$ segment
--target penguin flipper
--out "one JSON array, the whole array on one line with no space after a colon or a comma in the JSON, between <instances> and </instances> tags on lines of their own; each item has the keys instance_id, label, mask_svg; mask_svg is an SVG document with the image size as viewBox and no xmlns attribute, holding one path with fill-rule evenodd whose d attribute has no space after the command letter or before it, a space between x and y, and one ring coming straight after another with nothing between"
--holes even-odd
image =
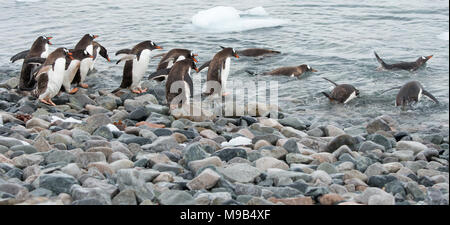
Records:
<instances>
[{"instance_id":1,"label":"penguin flipper","mask_svg":"<svg viewBox=\"0 0 450 225\"><path fill-rule=\"evenodd\" d=\"M259 75L257 73L252 71L246 70L245 71L249 74L254 76Z\"/></svg>"},{"instance_id":2,"label":"penguin flipper","mask_svg":"<svg viewBox=\"0 0 450 225\"><path fill-rule=\"evenodd\" d=\"M336 86L338 86L338 84L326 78L322 77L324 79L328 81Z\"/></svg>"},{"instance_id":3,"label":"penguin flipper","mask_svg":"<svg viewBox=\"0 0 450 225\"><path fill-rule=\"evenodd\" d=\"M47 73L52 67L52 65L45 65L47 66L43 66L39 67L39 70L34 74L33 74L36 79L42 74Z\"/></svg>"},{"instance_id":4,"label":"penguin flipper","mask_svg":"<svg viewBox=\"0 0 450 225\"><path fill-rule=\"evenodd\" d=\"M432 94L427 91L422 89L422 94L428 97L433 100L436 104L439 104L439 102Z\"/></svg>"},{"instance_id":5,"label":"penguin flipper","mask_svg":"<svg viewBox=\"0 0 450 225\"><path fill-rule=\"evenodd\" d=\"M168 53L160 53L162 54L158 54L151 57L152 58L163 57Z\"/></svg>"},{"instance_id":6,"label":"penguin flipper","mask_svg":"<svg viewBox=\"0 0 450 225\"><path fill-rule=\"evenodd\" d=\"M184 82L185 80L188 84L190 89L190 97L193 97L193 82L189 74L186 74L184 77Z\"/></svg>"},{"instance_id":7,"label":"penguin flipper","mask_svg":"<svg viewBox=\"0 0 450 225\"><path fill-rule=\"evenodd\" d=\"M27 64L39 64L39 65L44 63L46 59L46 58L37 57L33 57L33 58L26 59L24 62Z\"/></svg>"},{"instance_id":8,"label":"penguin flipper","mask_svg":"<svg viewBox=\"0 0 450 225\"><path fill-rule=\"evenodd\" d=\"M148 77L149 81L150 79L154 79L158 77L165 76L167 76L169 73L171 69L172 68L167 68L169 69L162 69L155 72L149 75L151 76Z\"/></svg>"},{"instance_id":9,"label":"penguin flipper","mask_svg":"<svg viewBox=\"0 0 450 225\"><path fill-rule=\"evenodd\" d=\"M137 56L132 54L128 54L126 55L117 61L116 64L118 64L122 61L126 61L135 59Z\"/></svg>"},{"instance_id":10,"label":"penguin flipper","mask_svg":"<svg viewBox=\"0 0 450 225\"><path fill-rule=\"evenodd\" d=\"M131 49L122 49L120 50L115 53L116 56L120 54L130 54L131 53Z\"/></svg>"},{"instance_id":11,"label":"penguin flipper","mask_svg":"<svg viewBox=\"0 0 450 225\"><path fill-rule=\"evenodd\" d=\"M377 60L381 65L384 69L386 67L386 63L381 59L375 51L374 50L374 54Z\"/></svg>"},{"instance_id":12,"label":"penguin flipper","mask_svg":"<svg viewBox=\"0 0 450 225\"><path fill-rule=\"evenodd\" d=\"M208 61L203 64L203 65L198 68L199 72L203 69L207 67L209 67L211 60Z\"/></svg>"},{"instance_id":13,"label":"penguin flipper","mask_svg":"<svg viewBox=\"0 0 450 225\"><path fill-rule=\"evenodd\" d=\"M28 54L30 50L25 50L23 51L18 53L10 58L11 63L13 63L18 60L22 59L26 59L25 58Z\"/></svg>"},{"instance_id":14,"label":"penguin flipper","mask_svg":"<svg viewBox=\"0 0 450 225\"><path fill-rule=\"evenodd\" d=\"M46 91L48 82L48 76L47 72L42 72L44 73L40 73L37 77L36 75L37 85L37 87L34 92L35 97L39 97L39 95L40 95Z\"/></svg>"}]
</instances>

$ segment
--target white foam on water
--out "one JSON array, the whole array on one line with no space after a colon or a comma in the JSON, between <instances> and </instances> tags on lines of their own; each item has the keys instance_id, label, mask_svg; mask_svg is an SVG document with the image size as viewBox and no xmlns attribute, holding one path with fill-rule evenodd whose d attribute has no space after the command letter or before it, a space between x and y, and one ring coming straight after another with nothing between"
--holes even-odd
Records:
<instances>
[{"instance_id":1,"label":"white foam on water","mask_svg":"<svg viewBox=\"0 0 450 225\"><path fill-rule=\"evenodd\" d=\"M42 0L16 0L16 2L39 2Z\"/></svg>"},{"instance_id":2,"label":"white foam on water","mask_svg":"<svg viewBox=\"0 0 450 225\"><path fill-rule=\"evenodd\" d=\"M107 126L111 132L117 131L115 132L120 132L120 131L115 125L111 124L107 124Z\"/></svg>"},{"instance_id":3,"label":"white foam on water","mask_svg":"<svg viewBox=\"0 0 450 225\"><path fill-rule=\"evenodd\" d=\"M444 32L438 35L437 34L437 38L442 40L449 41L449 32Z\"/></svg>"},{"instance_id":4,"label":"white foam on water","mask_svg":"<svg viewBox=\"0 0 450 225\"><path fill-rule=\"evenodd\" d=\"M82 123L82 121L80 120L75 119L71 117L64 119L61 118L57 116L52 116L51 119L51 123L52 123L59 120L64 122L75 123Z\"/></svg>"},{"instance_id":5,"label":"white foam on water","mask_svg":"<svg viewBox=\"0 0 450 225\"><path fill-rule=\"evenodd\" d=\"M207 10L200 11L192 17L192 23L195 27L208 32L221 33L243 31L271 27L278 27L289 22L286 20L273 18L267 13L263 7L258 7L243 11L238 10L233 7L222 6L218 6Z\"/></svg>"},{"instance_id":6,"label":"white foam on water","mask_svg":"<svg viewBox=\"0 0 450 225\"><path fill-rule=\"evenodd\" d=\"M244 137L237 137L232 139L228 142L222 142L221 145L222 147L226 147L231 146L229 147L236 146L242 146L251 145L252 143L251 139Z\"/></svg>"}]
</instances>

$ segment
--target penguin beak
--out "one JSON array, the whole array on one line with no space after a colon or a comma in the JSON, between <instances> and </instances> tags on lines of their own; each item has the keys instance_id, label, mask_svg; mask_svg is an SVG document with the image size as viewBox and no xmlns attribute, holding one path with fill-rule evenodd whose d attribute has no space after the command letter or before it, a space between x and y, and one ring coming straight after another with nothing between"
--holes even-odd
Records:
<instances>
[{"instance_id":1,"label":"penguin beak","mask_svg":"<svg viewBox=\"0 0 450 225\"><path fill-rule=\"evenodd\" d=\"M90 55L89 58L94 58L94 56Z\"/></svg>"},{"instance_id":2,"label":"penguin beak","mask_svg":"<svg viewBox=\"0 0 450 225\"><path fill-rule=\"evenodd\" d=\"M98 38L100 36L98 35L93 35L93 39Z\"/></svg>"},{"instance_id":3,"label":"penguin beak","mask_svg":"<svg viewBox=\"0 0 450 225\"><path fill-rule=\"evenodd\" d=\"M199 72L199 69L196 67L194 68L197 73Z\"/></svg>"},{"instance_id":4,"label":"penguin beak","mask_svg":"<svg viewBox=\"0 0 450 225\"><path fill-rule=\"evenodd\" d=\"M192 57L194 62L198 63L198 60L194 57Z\"/></svg>"},{"instance_id":5,"label":"penguin beak","mask_svg":"<svg viewBox=\"0 0 450 225\"><path fill-rule=\"evenodd\" d=\"M236 56L234 57L239 58L239 55L237 53L233 55Z\"/></svg>"},{"instance_id":6,"label":"penguin beak","mask_svg":"<svg viewBox=\"0 0 450 225\"><path fill-rule=\"evenodd\" d=\"M72 60L74 60L74 58L70 53L69 58Z\"/></svg>"},{"instance_id":7,"label":"penguin beak","mask_svg":"<svg viewBox=\"0 0 450 225\"><path fill-rule=\"evenodd\" d=\"M432 58L434 56L432 55L426 57L427 59L428 60Z\"/></svg>"},{"instance_id":8,"label":"penguin beak","mask_svg":"<svg viewBox=\"0 0 450 225\"><path fill-rule=\"evenodd\" d=\"M111 62L109 57L107 57L107 61L110 62Z\"/></svg>"},{"instance_id":9,"label":"penguin beak","mask_svg":"<svg viewBox=\"0 0 450 225\"><path fill-rule=\"evenodd\" d=\"M164 49L160 46L155 46L156 49Z\"/></svg>"},{"instance_id":10,"label":"penguin beak","mask_svg":"<svg viewBox=\"0 0 450 225\"><path fill-rule=\"evenodd\" d=\"M47 39L48 44L51 45L53 44L49 41L54 37L46 37Z\"/></svg>"},{"instance_id":11,"label":"penguin beak","mask_svg":"<svg viewBox=\"0 0 450 225\"><path fill-rule=\"evenodd\" d=\"M312 69L311 72L319 72L315 69Z\"/></svg>"},{"instance_id":12,"label":"penguin beak","mask_svg":"<svg viewBox=\"0 0 450 225\"><path fill-rule=\"evenodd\" d=\"M74 54L71 52L66 53L70 56L72 56Z\"/></svg>"}]
</instances>

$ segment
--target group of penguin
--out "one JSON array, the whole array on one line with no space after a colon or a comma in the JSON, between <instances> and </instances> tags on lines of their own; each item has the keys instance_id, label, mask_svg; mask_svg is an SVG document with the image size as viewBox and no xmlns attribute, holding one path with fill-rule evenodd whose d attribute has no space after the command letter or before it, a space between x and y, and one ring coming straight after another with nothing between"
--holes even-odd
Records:
<instances>
[{"instance_id":1,"label":"group of penguin","mask_svg":"<svg viewBox=\"0 0 450 225\"><path fill-rule=\"evenodd\" d=\"M197 73L208 66L206 90L203 94L210 95L217 94L224 97L230 93L225 92L230 69L232 56L239 59L239 55L251 57L261 57L267 55L279 54L279 51L257 48L253 48L237 51L233 48L219 46L223 49L216 53L212 59L204 63L201 67L197 67L198 60L196 58L197 54L187 49L172 49L166 53L151 56L152 50L164 49L152 41L148 40L139 43L130 49L121 49L114 54L120 58L116 63L125 62L121 85L111 93L127 88L138 94L148 91L141 88L141 81L146 72L151 58L162 57L155 72L149 75L149 79L160 81L166 80L165 89L167 103L173 108L170 104L175 97L183 93L181 102L187 103L193 92L193 84L190 73L193 68ZM38 37L29 49L16 54L11 58L11 62L24 59L20 76L19 89L23 91L29 91L43 103L55 106L51 99L63 90L70 94L77 93L78 87L89 88L84 82L89 71L93 70L95 62L99 55L110 62L106 48L94 40L99 35L85 34L72 50L61 46L49 54L49 48L51 37L42 36ZM423 94L438 104L438 100L431 94L425 90L419 82L411 81L402 86L392 88L386 91L400 88L396 98L396 106L404 107L411 103L418 102ZM345 104L359 96L360 92L352 84L338 84L328 79L324 78L335 86L330 93L322 92L329 100ZM433 56L423 56L412 62L402 62L394 64L387 64L374 52L376 59L381 65L380 69L391 70L397 69L415 71L425 64ZM298 66L276 68L272 71L261 73L261 75L283 75L297 78L308 72L318 72L308 65L303 64ZM184 84L181 91L177 89L173 92L172 84L179 81ZM210 85L211 81L216 82L217 86ZM248 74L259 75L248 70ZM72 84L76 85L72 89Z\"/></svg>"}]
</instances>

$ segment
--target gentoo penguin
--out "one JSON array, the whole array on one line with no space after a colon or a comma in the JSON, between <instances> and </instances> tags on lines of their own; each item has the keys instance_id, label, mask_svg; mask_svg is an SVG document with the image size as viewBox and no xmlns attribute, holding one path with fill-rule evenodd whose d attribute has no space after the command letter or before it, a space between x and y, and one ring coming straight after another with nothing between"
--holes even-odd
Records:
<instances>
[{"instance_id":1,"label":"gentoo penguin","mask_svg":"<svg viewBox=\"0 0 450 225\"><path fill-rule=\"evenodd\" d=\"M96 41L92 41L93 47L93 62L90 68L90 70L93 70L95 62L96 62L98 55L103 56L101 57L105 58L109 63L110 61L109 57L107 53L107 49L103 46L97 42Z\"/></svg>"},{"instance_id":2,"label":"gentoo penguin","mask_svg":"<svg viewBox=\"0 0 450 225\"><path fill-rule=\"evenodd\" d=\"M223 96L230 94L225 92L226 91L227 79L230 72L231 62L231 57L240 58L236 51L232 48L227 48L220 46L222 50L215 54L212 60L208 61L199 68L199 72L204 68L208 67L206 90L205 94L210 95L214 93L211 89L214 89L211 83L213 81L217 81L220 85L220 90L213 90L220 94Z\"/></svg>"},{"instance_id":3,"label":"gentoo penguin","mask_svg":"<svg viewBox=\"0 0 450 225\"><path fill-rule=\"evenodd\" d=\"M439 104L439 102L432 94L425 90L424 89L422 85L417 81L411 81L409 82L408 82L402 86L394 87L383 92L383 93L394 89L400 89L396 97L396 106L402 106L402 109L406 109L404 108L411 103L417 103L421 98L423 94L433 100L436 104Z\"/></svg>"},{"instance_id":4,"label":"gentoo penguin","mask_svg":"<svg viewBox=\"0 0 450 225\"><path fill-rule=\"evenodd\" d=\"M69 59L73 53L70 53L68 49L64 48L59 48L49 54L45 61L35 75L37 83L37 88L32 93L43 103L55 106L51 99L59 93L61 86L63 82L66 63L66 56L69 55Z\"/></svg>"},{"instance_id":5,"label":"gentoo penguin","mask_svg":"<svg viewBox=\"0 0 450 225\"><path fill-rule=\"evenodd\" d=\"M383 69L392 70L405 70L414 71L418 69L423 65L430 59L434 56L433 55L427 56L422 56L418 58L415 62L402 62L394 64L388 64L383 61L378 55L375 51L374 53L377 60L381 65L382 70Z\"/></svg>"},{"instance_id":6,"label":"gentoo penguin","mask_svg":"<svg viewBox=\"0 0 450 225\"><path fill-rule=\"evenodd\" d=\"M30 49L21 52L10 58L11 62L15 62L17 60L24 59L22 66L19 82L19 89L25 91L29 91L33 89L36 83L36 82L31 72L40 66L36 63L27 63L26 61L31 58L46 58L49 53L49 47L52 43L50 41L53 37L40 36L35 40Z\"/></svg>"},{"instance_id":7,"label":"gentoo penguin","mask_svg":"<svg viewBox=\"0 0 450 225\"><path fill-rule=\"evenodd\" d=\"M156 72L152 73L149 77L148 79L154 79L158 81L161 81L165 79L170 71L171 68L175 62L183 60L189 58L193 60L194 62L198 62L198 60L194 57L198 55L187 49L171 49L170 51L165 54L163 54L163 58L160 61L157 68Z\"/></svg>"},{"instance_id":8,"label":"gentoo penguin","mask_svg":"<svg viewBox=\"0 0 450 225\"><path fill-rule=\"evenodd\" d=\"M116 52L116 55L125 54L122 58L118 60L116 64L122 61L125 61L125 64L123 72L123 76L121 84L119 88L113 91L113 94L122 88L130 88L132 92L137 93L144 93L147 89L141 89L140 82L147 68L149 63L152 50L157 49L163 49L152 41L148 40L149 41L144 41L136 45L131 49L123 49Z\"/></svg>"},{"instance_id":9,"label":"gentoo penguin","mask_svg":"<svg viewBox=\"0 0 450 225\"><path fill-rule=\"evenodd\" d=\"M85 34L76 45L75 44L74 50L86 50L90 55L94 55L94 47L93 40L98 37L98 35L86 34ZM93 64L93 58L85 58L85 59L81 61L80 65L79 72L80 79L78 83L79 85L80 86L84 88L88 88L88 85L83 82L86 78L87 74L91 68Z\"/></svg>"},{"instance_id":10,"label":"gentoo penguin","mask_svg":"<svg viewBox=\"0 0 450 225\"><path fill-rule=\"evenodd\" d=\"M267 49L257 48L248 48L250 49L240 50L237 51L239 55L251 57L257 57L266 55L279 54L282 52Z\"/></svg>"},{"instance_id":11,"label":"gentoo penguin","mask_svg":"<svg viewBox=\"0 0 450 225\"><path fill-rule=\"evenodd\" d=\"M330 94L329 94L325 92L321 92L331 101L336 101L340 103L346 104L347 103L351 100L359 96L359 90L354 87L354 86L347 84L340 84L340 85L326 78L322 78L330 82L335 85L335 87L331 92Z\"/></svg>"},{"instance_id":12,"label":"gentoo penguin","mask_svg":"<svg viewBox=\"0 0 450 225\"><path fill-rule=\"evenodd\" d=\"M167 78L165 91L166 95L167 104L173 109L177 107L177 104L172 104L173 99L184 91L184 95L180 95L181 99L174 99L179 101L175 102L177 103L184 102L182 103L189 106L189 99L193 90L193 85L192 80L190 76L191 69L193 69L198 73L198 69L193 59L189 58L183 60L175 62L175 63L169 73ZM183 85L180 87L178 82L177 86L173 86L173 84L178 81L182 81ZM184 88L180 93L179 88Z\"/></svg>"},{"instance_id":13,"label":"gentoo penguin","mask_svg":"<svg viewBox=\"0 0 450 225\"><path fill-rule=\"evenodd\" d=\"M265 72L261 74L264 75L282 75L299 78L300 76L306 72L316 72L318 71L312 68L309 65L303 64L299 66L289 67L281 67L273 70L269 72ZM249 71L245 71L248 73L253 75L257 75L256 73Z\"/></svg>"},{"instance_id":14,"label":"gentoo penguin","mask_svg":"<svg viewBox=\"0 0 450 225\"><path fill-rule=\"evenodd\" d=\"M72 89L71 88L71 84L80 67L81 61L86 58L91 58L95 57L91 55L85 50L80 49L76 50L72 49L68 51L73 54L72 55L68 55L66 56L66 60L63 83L61 89L69 93L70 94L76 93L79 89L76 87Z\"/></svg>"}]
</instances>

